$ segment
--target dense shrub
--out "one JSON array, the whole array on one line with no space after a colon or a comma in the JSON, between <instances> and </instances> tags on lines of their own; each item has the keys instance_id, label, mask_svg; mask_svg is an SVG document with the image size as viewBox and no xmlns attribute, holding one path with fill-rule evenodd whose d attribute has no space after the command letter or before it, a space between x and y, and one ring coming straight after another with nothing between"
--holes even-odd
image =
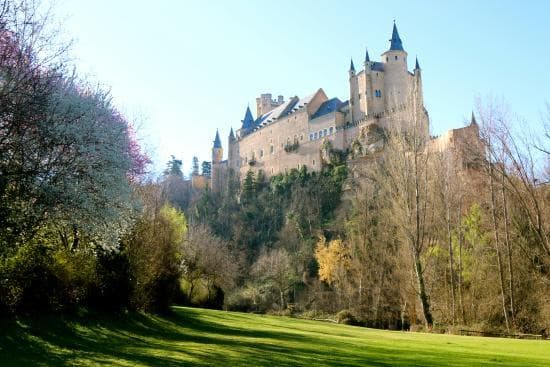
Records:
<instances>
[{"instance_id":1,"label":"dense shrub","mask_svg":"<svg viewBox=\"0 0 550 367\"><path fill-rule=\"evenodd\" d=\"M90 306L98 310L107 311L121 311L130 306L130 297L133 291L132 276L130 269L130 264L127 252L123 251L99 251L97 257L95 282L92 287L90 298Z\"/></svg>"},{"instance_id":2,"label":"dense shrub","mask_svg":"<svg viewBox=\"0 0 550 367\"><path fill-rule=\"evenodd\" d=\"M142 197L144 201L144 208L141 216L134 226L131 233L124 239L123 243L128 256L130 271L132 275L133 289L131 300L133 307L141 310L164 313L169 311L169 308L180 289L181 263L181 247L187 230L186 219L182 213L167 204L162 204L157 186L143 187Z\"/></svg>"},{"instance_id":3,"label":"dense shrub","mask_svg":"<svg viewBox=\"0 0 550 367\"><path fill-rule=\"evenodd\" d=\"M238 288L240 289L235 290L229 294L225 298L224 307L226 310L244 312L251 312L256 310L256 307L252 298L248 292L242 288Z\"/></svg>"},{"instance_id":4,"label":"dense shrub","mask_svg":"<svg viewBox=\"0 0 550 367\"><path fill-rule=\"evenodd\" d=\"M13 314L28 314L49 311L71 311L86 303L88 295L94 281L95 269L94 270L95 260L91 254L83 252L75 253L61 249L56 250L49 246L41 244L31 243L20 247L14 255L3 259L0 265L0 308L3 312Z\"/></svg>"},{"instance_id":5,"label":"dense shrub","mask_svg":"<svg viewBox=\"0 0 550 367\"><path fill-rule=\"evenodd\" d=\"M361 324L356 317L354 313L349 310L345 309L343 310L342 310L336 314L336 320L339 324L352 325L359 325Z\"/></svg>"}]
</instances>

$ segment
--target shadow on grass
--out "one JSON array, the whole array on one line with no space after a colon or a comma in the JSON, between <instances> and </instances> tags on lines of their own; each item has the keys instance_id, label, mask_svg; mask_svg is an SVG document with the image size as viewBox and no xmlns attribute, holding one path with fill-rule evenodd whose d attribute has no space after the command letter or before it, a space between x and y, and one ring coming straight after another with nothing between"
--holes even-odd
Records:
<instances>
[{"instance_id":1,"label":"shadow on grass","mask_svg":"<svg viewBox=\"0 0 550 367\"><path fill-rule=\"evenodd\" d=\"M411 366L420 364L427 365L443 365L449 362L449 356L438 355L436 351L430 356L418 359L419 349L401 346L399 350L390 345L368 345L357 340L349 341L314 332L299 334L276 326L267 330L260 330L242 327L229 327L223 324L230 321L237 326L241 322L252 323L247 315L209 313L206 321L200 310L176 309L173 314L166 317L160 317L135 313L117 316L58 317L39 318L0 322L0 366L26 366L45 365L49 366L86 365L203 366L229 365L266 366L322 365L327 366L383 366L398 365ZM463 365L478 364L483 361L473 354Z\"/></svg>"}]
</instances>

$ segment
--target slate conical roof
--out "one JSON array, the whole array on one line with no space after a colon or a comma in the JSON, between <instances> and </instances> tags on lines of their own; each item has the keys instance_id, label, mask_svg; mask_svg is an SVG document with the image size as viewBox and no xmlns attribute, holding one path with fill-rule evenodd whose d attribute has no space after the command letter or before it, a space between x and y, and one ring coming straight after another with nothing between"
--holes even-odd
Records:
<instances>
[{"instance_id":1,"label":"slate conical roof","mask_svg":"<svg viewBox=\"0 0 550 367\"><path fill-rule=\"evenodd\" d=\"M351 71L355 72L355 69L354 64L352 58L351 60L350 67L349 71Z\"/></svg>"},{"instance_id":2,"label":"slate conical roof","mask_svg":"<svg viewBox=\"0 0 550 367\"><path fill-rule=\"evenodd\" d=\"M368 49L366 49L365 60L365 62L369 62L370 61L369 52L368 54Z\"/></svg>"},{"instance_id":3,"label":"slate conical roof","mask_svg":"<svg viewBox=\"0 0 550 367\"><path fill-rule=\"evenodd\" d=\"M401 39L400 39L398 31L395 22L394 22L393 26L392 37L390 41L391 42L390 47L390 51L396 51L394 50L404 51Z\"/></svg>"},{"instance_id":4,"label":"slate conical roof","mask_svg":"<svg viewBox=\"0 0 550 367\"><path fill-rule=\"evenodd\" d=\"M471 125L477 125L477 123L474 112L472 111L471 121Z\"/></svg>"},{"instance_id":5,"label":"slate conical roof","mask_svg":"<svg viewBox=\"0 0 550 367\"><path fill-rule=\"evenodd\" d=\"M418 58L416 57L415 71L416 70L420 70L419 61L418 63Z\"/></svg>"},{"instance_id":6,"label":"slate conical roof","mask_svg":"<svg viewBox=\"0 0 550 367\"><path fill-rule=\"evenodd\" d=\"M220 148L222 147L221 142L219 135L218 129L217 131L216 129L216 134L214 142L214 146L212 147L216 148Z\"/></svg>"},{"instance_id":7,"label":"slate conical roof","mask_svg":"<svg viewBox=\"0 0 550 367\"><path fill-rule=\"evenodd\" d=\"M249 107L247 107L244 118L242 121L242 129L247 130L253 127L254 123L254 119L253 118Z\"/></svg>"},{"instance_id":8,"label":"slate conical roof","mask_svg":"<svg viewBox=\"0 0 550 367\"><path fill-rule=\"evenodd\" d=\"M235 139L235 138L234 132L231 126L229 137L229 141L234 141Z\"/></svg>"}]
</instances>

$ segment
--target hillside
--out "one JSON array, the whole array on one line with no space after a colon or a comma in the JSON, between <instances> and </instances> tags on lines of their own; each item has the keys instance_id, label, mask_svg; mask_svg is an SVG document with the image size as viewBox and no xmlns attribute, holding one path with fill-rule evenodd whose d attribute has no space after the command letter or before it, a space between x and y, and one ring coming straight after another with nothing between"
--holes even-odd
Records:
<instances>
[{"instance_id":1,"label":"hillside","mask_svg":"<svg viewBox=\"0 0 550 367\"><path fill-rule=\"evenodd\" d=\"M542 341L500 339L385 331L288 318L176 307L173 315L165 318L141 314L130 314L119 317L101 318L88 315L80 318L63 318L55 317L3 322L0 328L0 366L105 365L130 366L214 366L218 365L279 366L313 365L318 366L425 366L446 365L463 366L486 365L515 366L537 366L550 365L550 342Z\"/></svg>"}]
</instances>

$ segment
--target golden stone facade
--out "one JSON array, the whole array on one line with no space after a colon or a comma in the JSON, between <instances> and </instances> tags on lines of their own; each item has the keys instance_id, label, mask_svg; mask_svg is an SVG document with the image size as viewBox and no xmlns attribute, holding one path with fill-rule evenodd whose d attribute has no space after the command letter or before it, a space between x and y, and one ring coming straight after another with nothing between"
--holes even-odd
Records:
<instances>
[{"instance_id":1,"label":"golden stone facade","mask_svg":"<svg viewBox=\"0 0 550 367\"><path fill-rule=\"evenodd\" d=\"M407 52L403 49L401 40L394 23L390 49L382 54L380 61L371 61L367 50L363 64L363 69L357 73L352 60L348 73L349 91L349 98L346 102L336 98L329 98L321 88L305 98L294 96L285 101L282 95L273 100L271 94L262 94L256 101L256 119L248 107L240 128L234 133L232 129L228 139L228 151L227 160L222 160L223 150L217 134L212 153L212 175L211 188L216 191L222 190L228 170L232 170L242 179L250 169L256 173L261 170L268 177L306 166L309 171L319 171L323 165L322 147L329 143L333 149L352 152L352 145L375 129L370 127L391 128L393 125L412 118L421 120L425 129L424 133L428 136L428 115L423 104L422 73L417 59L413 70L409 71L407 65ZM365 147L364 151L380 149L379 143L373 140L374 134L365 139L371 141L369 146ZM431 142L434 146L443 147L447 142Z\"/></svg>"}]
</instances>

